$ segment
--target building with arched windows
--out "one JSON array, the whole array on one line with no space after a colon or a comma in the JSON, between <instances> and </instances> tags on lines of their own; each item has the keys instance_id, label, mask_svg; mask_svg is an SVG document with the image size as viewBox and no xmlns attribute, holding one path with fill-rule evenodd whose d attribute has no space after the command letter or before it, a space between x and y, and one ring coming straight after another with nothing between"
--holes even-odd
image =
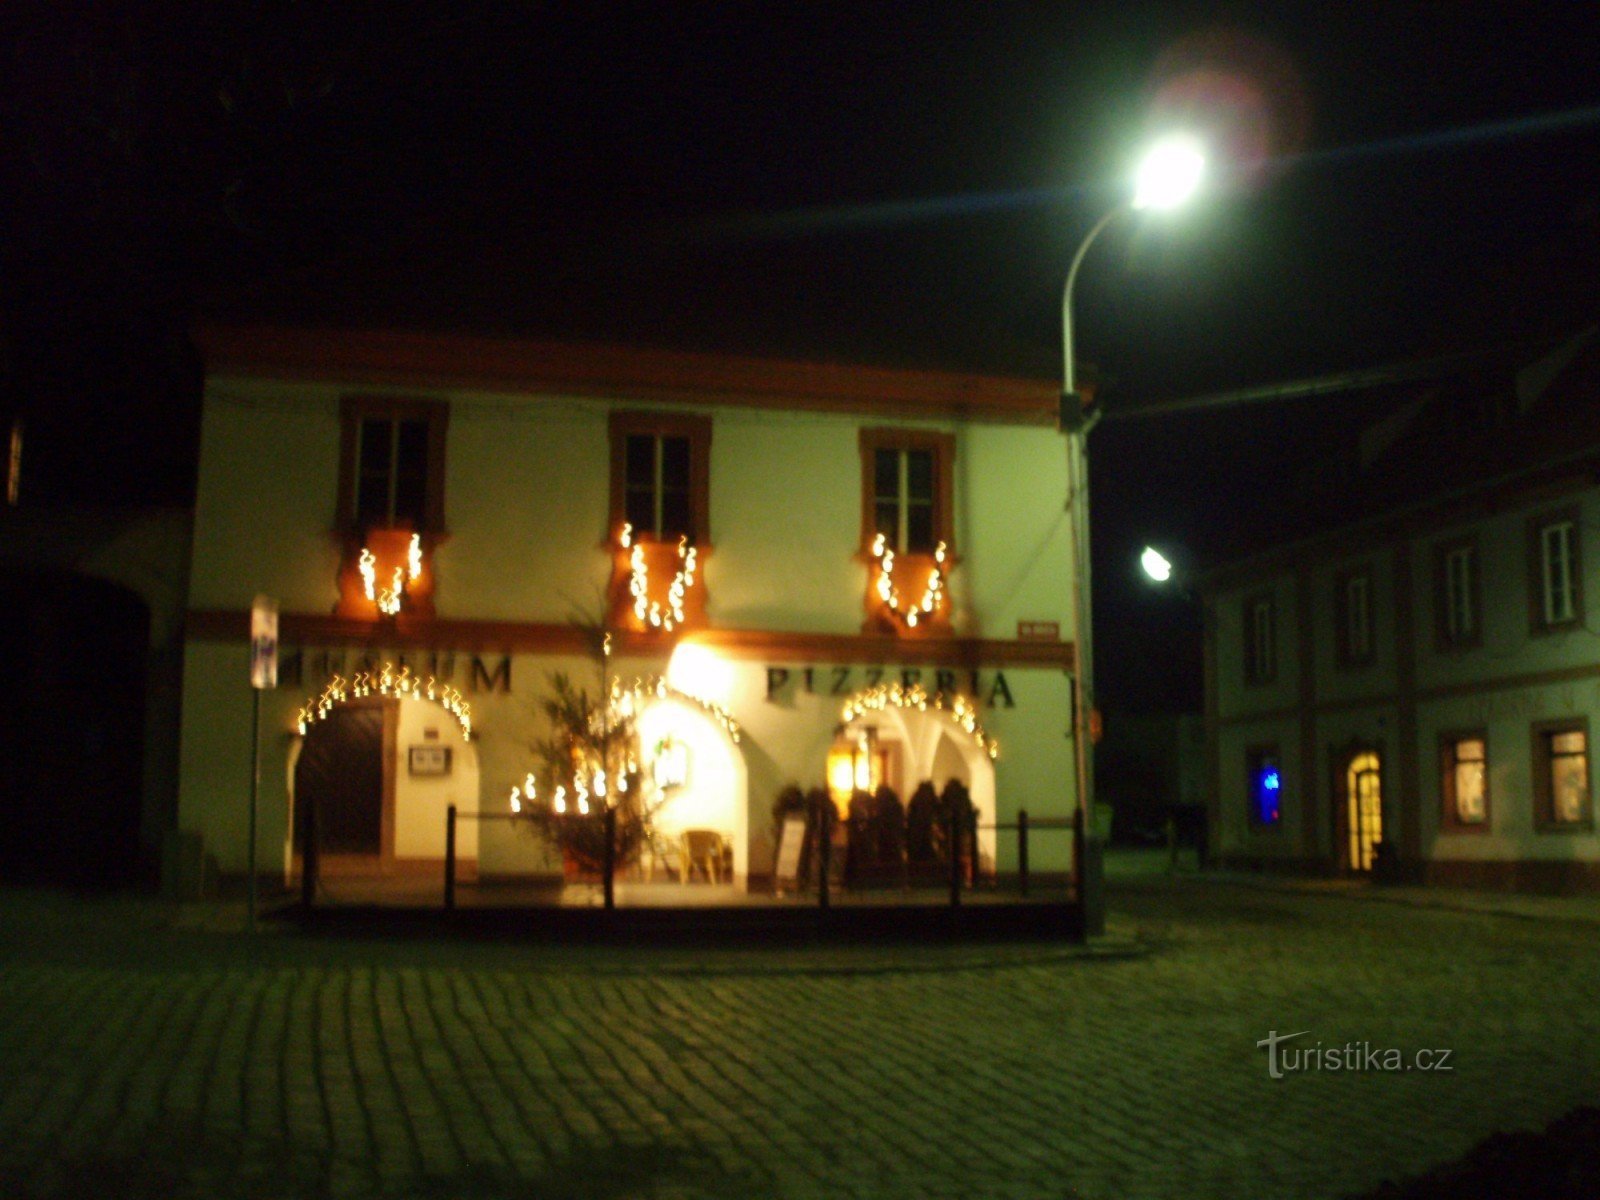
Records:
<instances>
[{"instance_id":1,"label":"building with arched windows","mask_svg":"<svg viewBox=\"0 0 1600 1200\"><path fill-rule=\"evenodd\" d=\"M207 366L186 644L179 823L229 876L246 873L251 765L250 606L262 594L279 605L277 686L261 694L259 876L287 880L297 871L297 814L315 813L323 869L379 877L438 872L448 809L501 818L539 786L538 743L552 732L546 705L561 675L579 692L628 694L638 742L632 776L653 793L666 848L642 855L637 870L691 876L687 835L717 835L716 880L745 888L773 875L776 797L787 787L892 788L903 801L924 783L962 782L987 826L1029 812L1068 819L1076 808L1072 706L1073 600L1066 454L1053 385L1023 380L648 350L389 333L209 330L200 339ZM561 858L512 820L461 820L455 849L462 871L486 880L559 876ZM1068 834L1036 846L1032 868L1065 873L1073 851ZM979 837L987 871L1015 870L1015 845L990 831Z\"/></svg>"}]
</instances>

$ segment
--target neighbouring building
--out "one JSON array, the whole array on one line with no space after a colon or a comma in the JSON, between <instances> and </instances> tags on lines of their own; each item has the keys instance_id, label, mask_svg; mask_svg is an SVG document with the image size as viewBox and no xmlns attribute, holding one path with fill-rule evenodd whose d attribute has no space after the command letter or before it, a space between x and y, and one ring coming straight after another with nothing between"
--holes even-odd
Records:
<instances>
[{"instance_id":1,"label":"neighbouring building","mask_svg":"<svg viewBox=\"0 0 1600 1200\"><path fill-rule=\"evenodd\" d=\"M1592 328L1518 370L1417 384L1390 418L1363 431L1356 457L1324 491L1345 519L1212 572L1204 581L1207 731L1213 852L1227 865L1363 874L1452 884L1567 890L1600 886L1600 840L1595 827L1592 739L1600 728L1600 569L1600 340Z\"/></svg>"},{"instance_id":2,"label":"neighbouring building","mask_svg":"<svg viewBox=\"0 0 1600 1200\"><path fill-rule=\"evenodd\" d=\"M250 611L258 594L279 604L277 688L261 692L258 875L283 880L295 873L295 815L314 791L329 872L438 872L448 807L500 819L531 770L554 674L598 694L603 680L649 681L637 695L644 776L666 796L661 825L720 834L739 887L773 873L775 799L785 786L891 785L903 799L922 781L962 780L986 824L1030 814L1070 818L1076 805L1072 709L1073 601L1066 451L1054 385L1034 381L649 350L370 332L209 329L200 338L206 373L184 668L179 825L228 876L246 873L252 762ZM551 876L562 864L515 821L462 820L457 858L482 879ZM1069 833L1035 842L1032 868L1065 873L1072 859ZM1001 875L1015 868L1014 839L981 833L984 860ZM599 631L609 633L610 657L594 654Z\"/></svg>"}]
</instances>

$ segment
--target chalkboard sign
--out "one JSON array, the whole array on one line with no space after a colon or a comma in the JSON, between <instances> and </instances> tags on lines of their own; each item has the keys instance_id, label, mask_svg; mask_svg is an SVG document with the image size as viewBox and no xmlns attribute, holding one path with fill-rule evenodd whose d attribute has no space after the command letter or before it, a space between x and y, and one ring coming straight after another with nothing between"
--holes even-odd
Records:
<instances>
[{"instance_id":1,"label":"chalkboard sign","mask_svg":"<svg viewBox=\"0 0 1600 1200\"><path fill-rule=\"evenodd\" d=\"M775 870L775 889L779 894L797 888L799 868L806 823L803 817L795 816L785 819L780 831Z\"/></svg>"}]
</instances>

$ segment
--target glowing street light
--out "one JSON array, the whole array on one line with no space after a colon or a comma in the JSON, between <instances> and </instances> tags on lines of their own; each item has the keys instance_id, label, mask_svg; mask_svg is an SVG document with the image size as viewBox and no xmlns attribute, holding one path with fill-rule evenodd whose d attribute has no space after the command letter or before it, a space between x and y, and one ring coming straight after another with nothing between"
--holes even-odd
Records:
<instances>
[{"instance_id":1,"label":"glowing street light","mask_svg":"<svg viewBox=\"0 0 1600 1200\"><path fill-rule=\"evenodd\" d=\"M1180 206L1194 194L1203 179L1206 163L1204 151L1198 139L1185 135L1172 135L1157 141L1141 163L1135 177L1135 189L1131 204L1134 209L1166 210Z\"/></svg>"},{"instance_id":2,"label":"glowing street light","mask_svg":"<svg viewBox=\"0 0 1600 1200\"><path fill-rule=\"evenodd\" d=\"M1172 564L1159 551L1147 545L1143 550L1140 560L1141 565L1149 578L1155 582L1162 583L1167 582L1172 576Z\"/></svg>"},{"instance_id":3,"label":"glowing street light","mask_svg":"<svg viewBox=\"0 0 1600 1200\"><path fill-rule=\"evenodd\" d=\"M1063 367L1060 427L1068 436L1067 451L1069 524L1074 572L1074 737L1080 829L1074 840L1074 876L1087 926L1091 906L1085 895L1086 871L1085 844L1089 836L1093 773L1090 741L1094 702L1091 624L1087 438L1100 413L1086 411L1077 393L1072 320L1072 299L1076 279L1086 254L1101 232L1120 216L1135 210L1171 210L1188 200L1197 189L1205 174L1205 153L1198 139L1175 133L1153 144L1136 174L1134 194L1107 211L1083 238L1072 259L1064 286L1062 303Z\"/></svg>"}]
</instances>

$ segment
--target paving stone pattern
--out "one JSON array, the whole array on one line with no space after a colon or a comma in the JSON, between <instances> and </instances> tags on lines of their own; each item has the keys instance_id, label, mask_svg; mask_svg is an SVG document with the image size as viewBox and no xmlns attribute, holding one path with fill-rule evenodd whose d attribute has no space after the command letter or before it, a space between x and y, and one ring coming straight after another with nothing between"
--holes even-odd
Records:
<instances>
[{"instance_id":1,"label":"paving stone pattern","mask_svg":"<svg viewBox=\"0 0 1600 1200\"><path fill-rule=\"evenodd\" d=\"M1185 878L1139 882L1114 897L1113 942L1095 954L1052 945L705 950L373 943L187 929L170 909L127 901L0 894L0 1197L829 1197L1340 1197L1458 1156L1493 1130L1535 1127L1600 1095L1600 931L1592 926L1370 903L1346 896L1271 892ZM1272 1031L1311 1031L1299 1041L1454 1051L1450 1074L1325 1071L1272 1080L1257 1041Z\"/></svg>"}]
</instances>

